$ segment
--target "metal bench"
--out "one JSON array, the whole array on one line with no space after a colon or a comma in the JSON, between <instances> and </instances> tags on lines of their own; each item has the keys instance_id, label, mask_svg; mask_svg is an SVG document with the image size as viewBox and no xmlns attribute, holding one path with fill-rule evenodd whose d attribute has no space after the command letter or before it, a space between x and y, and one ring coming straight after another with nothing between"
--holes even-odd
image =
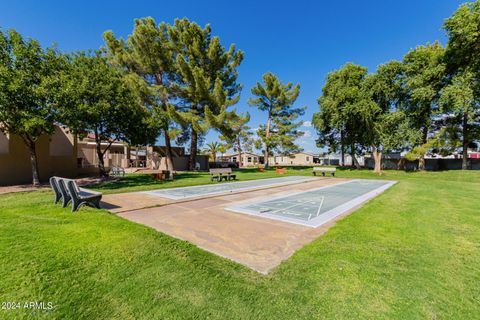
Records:
<instances>
[{"instance_id":1,"label":"metal bench","mask_svg":"<svg viewBox=\"0 0 480 320\"><path fill-rule=\"evenodd\" d=\"M328 167L314 167L312 172L315 177L316 175L316 173L321 173L323 177L324 175L325 177L326 173L330 173L332 177L333 175L334 177L336 170L336 168Z\"/></svg>"},{"instance_id":2,"label":"metal bench","mask_svg":"<svg viewBox=\"0 0 480 320\"><path fill-rule=\"evenodd\" d=\"M110 174L114 176L125 176L125 172L124 168L115 166L112 166L110 169Z\"/></svg>"},{"instance_id":3,"label":"metal bench","mask_svg":"<svg viewBox=\"0 0 480 320\"><path fill-rule=\"evenodd\" d=\"M51 177L49 180L51 186L54 193L54 204L57 204L62 198L62 194L59 187L58 182L56 177Z\"/></svg>"},{"instance_id":4,"label":"metal bench","mask_svg":"<svg viewBox=\"0 0 480 320\"><path fill-rule=\"evenodd\" d=\"M230 180L236 180L236 174L233 174L231 168L215 168L209 170L210 174L210 180L212 181L216 180L216 181L220 182L223 180L227 181Z\"/></svg>"},{"instance_id":5,"label":"metal bench","mask_svg":"<svg viewBox=\"0 0 480 320\"><path fill-rule=\"evenodd\" d=\"M72 205L72 212L77 211L82 205L86 205L94 207L100 210L100 202L102 197L102 193L89 190L83 188L79 191L75 181L67 181L67 187L71 197Z\"/></svg>"},{"instance_id":6,"label":"metal bench","mask_svg":"<svg viewBox=\"0 0 480 320\"><path fill-rule=\"evenodd\" d=\"M72 212L77 211L81 205L88 205L96 208L100 208L100 201L102 197L102 193L90 190L83 188L79 188L74 179L69 179L65 178L57 177L50 178L50 183L55 194L54 202L57 203L62 198L62 207L67 207L70 202L72 202Z\"/></svg>"}]
</instances>

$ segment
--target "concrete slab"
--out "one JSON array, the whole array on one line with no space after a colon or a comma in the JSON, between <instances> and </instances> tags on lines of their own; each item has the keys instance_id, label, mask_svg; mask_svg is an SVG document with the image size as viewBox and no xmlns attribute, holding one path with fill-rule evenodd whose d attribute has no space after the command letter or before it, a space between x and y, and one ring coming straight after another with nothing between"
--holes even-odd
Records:
<instances>
[{"instance_id":1,"label":"concrete slab","mask_svg":"<svg viewBox=\"0 0 480 320\"><path fill-rule=\"evenodd\" d=\"M218 196L220 194L200 195L193 197L178 199L163 197L154 190L150 192L144 191L127 193L104 195L102 199L102 208L105 208L114 213L136 210L148 207L152 207L174 203L209 198ZM298 185L312 181L317 181L322 178L306 177L297 177L298 180L283 181L281 176L278 180L276 178L262 179L262 181L269 181L270 184L255 187L251 189L244 190L242 189L228 191L224 194L240 194L256 190L263 190L275 188L281 186ZM232 183L210 184L207 186L218 185L226 185L235 184L239 182L230 182ZM201 186L197 186L194 188L201 188ZM248 180L242 182L250 182Z\"/></svg>"},{"instance_id":2,"label":"concrete slab","mask_svg":"<svg viewBox=\"0 0 480 320\"><path fill-rule=\"evenodd\" d=\"M277 266L284 260L291 256L294 252L324 233L339 219L347 214L338 217L333 221L319 227L314 228L237 213L224 210L226 206L247 201L254 201L289 193L302 191L347 181L347 179L331 178L319 178L314 181L299 184L211 197L203 199L177 202L172 202L159 207L120 212L118 215L132 221L143 224L177 238L191 242L201 248L245 265L257 271L265 274ZM133 201L137 195L129 195L127 202ZM145 204L149 201L144 198L140 200Z\"/></svg>"}]
</instances>

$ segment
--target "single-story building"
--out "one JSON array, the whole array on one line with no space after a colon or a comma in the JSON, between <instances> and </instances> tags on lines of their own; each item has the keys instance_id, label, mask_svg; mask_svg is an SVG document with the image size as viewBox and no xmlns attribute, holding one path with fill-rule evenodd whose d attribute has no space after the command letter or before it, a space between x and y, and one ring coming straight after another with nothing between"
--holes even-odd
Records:
<instances>
[{"instance_id":1,"label":"single-story building","mask_svg":"<svg viewBox=\"0 0 480 320\"><path fill-rule=\"evenodd\" d=\"M263 156L250 152L242 152L240 157L238 153L226 154L225 154L219 157L217 157L217 162L224 162L239 163L240 158L243 166L255 166L263 163Z\"/></svg>"},{"instance_id":2,"label":"single-story building","mask_svg":"<svg viewBox=\"0 0 480 320\"><path fill-rule=\"evenodd\" d=\"M319 157L319 164L322 165L342 165L342 157L340 153L328 153L330 154L325 154ZM345 153L344 156L344 161L343 165L348 166L352 166L353 164L352 158L350 154ZM364 166L365 164L365 157L362 155L356 155L356 159L360 165L360 166Z\"/></svg>"},{"instance_id":3,"label":"single-story building","mask_svg":"<svg viewBox=\"0 0 480 320\"><path fill-rule=\"evenodd\" d=\"M77 147L76 140L70 132L65 128L57 126L53 135L49 136L46 135L39 138L36 143L36 147L39 175L40 181L47 181L51 176L55 175L72 178L77 176ZM15 135L6 135L0 132L0 185L4 185L27 184L32 182L32 172L29 151L20 137Z\"/></svg>"},{"instance_id":4,"label":"single-story building","mask_svg":"<svg viewBox=\"0 0 480 320\"><path fill-rule=\"evenodd\" d=\"M72 178L79 176L96 174L98 170L98 158L94 136L88 135L83 139L78 139L66 126L56 126L53 134L41 136L36 143L37 158L40 180L46 182L50 177L55 175ZM30 157L28 149L21 138L15 135L6 135L0 132L0 185L30 184L32 180L32 174ZM117 166L125 168L133 167L159 169L166 169L165 146L132 147L121 141L114 141L104 156L104 167ZM172 147L174 167L176 171L187 170L189 156L185 154L184 147ZM208 157L203 155L197 155L197 162L200 166L200 170L208 170ZM101 147L106 147L109 143L103 142Z\"/></svg>"},{"instance_id":5,"label":"single-story building","mask_svg":"<svg viewBox=\"0 0 480 320\"><path fill-rule=\"evenodd\" d=\"M319 162L319 157L313 153L303 152L294 153L289 155L274 155L269 157L269 164L272 165L295 166L312 166Z\"/></svg>"}]
</instances>

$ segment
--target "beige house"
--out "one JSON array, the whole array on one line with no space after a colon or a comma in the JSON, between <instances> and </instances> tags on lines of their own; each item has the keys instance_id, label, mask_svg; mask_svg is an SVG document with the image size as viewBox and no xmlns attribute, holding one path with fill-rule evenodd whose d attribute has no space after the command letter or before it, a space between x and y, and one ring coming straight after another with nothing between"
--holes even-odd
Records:
<instances>
[{"instance_id":1,"label":"beige house","mask_svg":"<svg viewBox=\"0 0 480 320\"><path fill-rule=\"evenodd\" d=\"M69 133L68 129L61 127L56 127L53 135L40 137L36 144L37 157L40 180L45 182L50 176L57 175L67 177L74 177L78 175L76 158L77 149L76 139ZM29 151L19 136L13 135L6 135L0 132L0 185L29 184L32 180L32 175Z\"/></svg>"},{"instance_id":2,"label":"beige house","mask_svg":"<svg viewBox=\"0 0 480 320\"><path fill-rule=\"evenodd\" d=\"M274 155L269 157L269 164L272 165L295 166L313 166L318 158L319 157L311 153L305 152L301 152L288 155Z\"/></svg>"},{"instance_id":3,"label":"beige house","mask_svg":"<svg viewBox=\"0 0 480 320\"><path fill-rule=\"evenodd\" d=\"M226 162L239 163L240 158L243 166L255 166L259 164L263 163L263 156L254 153L248 152L245 152L241 153L241 159L238 153L227 154L223 155L222 156L217 158L217 161L222 162Z\"/></svg>"},{"instance_id":4,"label":"beige house","mask_svg":"<svg viewBox=\"0 0 480 320\"><path fill-rule=\"evenodd\" d=\"M40 180L45 182L53 175L72 178L79 176L96 174L98 170L98 157L94 138L90 135L81 140L72 134L66 126L56 126L55 131L50 137L46 135L39 138L36 145L37 157ZM31 164L29 153L21 138L15 135L5 135L0 132L0 185L29 184L32 180ZM117 166L125 168L131 168L135 172L135 168L166 169L165 146L131 147L120 141L114 141L104 156L104 163L105 167ZM185 153L183 147L172 147L174 168L179 171L188 169L188 157ZM200 170L208 170L208 156L198 155L197 162L200 166ZM103 142L101 148L106 148L109 143Z\"/></svg>"}]
</instances>

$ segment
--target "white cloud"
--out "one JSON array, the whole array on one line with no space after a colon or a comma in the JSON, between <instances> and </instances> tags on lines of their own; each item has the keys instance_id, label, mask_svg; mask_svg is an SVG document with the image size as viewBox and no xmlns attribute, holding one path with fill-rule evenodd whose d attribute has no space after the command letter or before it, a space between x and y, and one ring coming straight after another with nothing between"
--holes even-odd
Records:
<instances>
[{"instance_id":1,"label":"white cloud","mask_svg":"<svg viewBox=\"0 0 480 320\"><path fill-rule=\"evenodd\" d=\"M312 125L311 121L304 121L302 125L302 126L307 127L311 127Z\"/></svg>"}]
</instances>

